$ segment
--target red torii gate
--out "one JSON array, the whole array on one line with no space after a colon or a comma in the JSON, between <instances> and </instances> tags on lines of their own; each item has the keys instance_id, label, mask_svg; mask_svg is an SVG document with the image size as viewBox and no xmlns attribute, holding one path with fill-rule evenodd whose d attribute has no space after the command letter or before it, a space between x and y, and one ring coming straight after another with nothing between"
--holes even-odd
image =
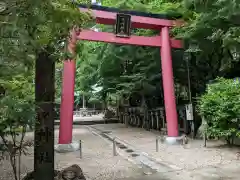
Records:
<instances>
[{"instance_id":1,"label":"red torii gate","mask_svg":"<svg viewBox=\"0 0 240 180\"><path fill-rule=\"evenodd\" d=\"M69 42L68 49L71 53L75 53L75 49L76 41L79 40L98 41L102 42L122 44L135 45L146 46L159 47L161 55L162 77L164 93L164 98L167 127L168 136L170 139L170 141L174 141L179 135L178 125L178 121L175 97L174 79L173 74L172 65L171 48L182 48L182 42L179 40L171 39L169 33L169 29L174 26L177 25L177 21L155 18L151 17L147 17L132 15L131 18L131 28L139 28L159 30L161 31L159 35L150 37L138 36L131 36L127 38L116 37L115 34L106 32L97 32L90 30L82 30L78 35L74 31L75 34ZM74 98L75 75L76 69L75 64L75 60L67 59L69 60L64 61L63 77L61 102L60 117L59 144L68 144L72 143L72 128L73 120ZM110 25L114 25L116 22L116 13L102 10L90 10L84 7L80 7L80 11L89 12L96 18L96 23Z\"/></svg>"}]
</instances>

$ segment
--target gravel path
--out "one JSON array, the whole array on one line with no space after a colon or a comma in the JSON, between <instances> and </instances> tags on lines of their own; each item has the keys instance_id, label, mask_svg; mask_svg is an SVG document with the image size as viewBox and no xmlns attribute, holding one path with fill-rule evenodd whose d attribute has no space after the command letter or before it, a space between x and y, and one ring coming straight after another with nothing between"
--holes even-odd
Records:
<instances>
[{"instance_id":1,"label":"gravel path","mask_svg":"<svg viewBox=\"0 0 240 180\"><path fill-rule=\"evenodd\" d=\"M134 146L138 151L145 152L157 160L176 167L174 171L158 174L154 174L150 176L143 176L143 170L119 156L113 156L112 151L112 146L101 138L92 134L88 129L82 126L75 126L73 132L74 136L74 140L82 140L83 144L83 159L79 159L79 152L74 152L66 154L55 154L55 165L58 170L73 164L78 164L82 168L85 175L89 180L139 180L220 180L227 179L238 180L239 178L240 165L239 160L236 160L236 152L240 151L239 149L233 148L223 148L221 142L209 142L207 148L202 147L202 141L195 140L190 142L190 144L184 147L182 146L168 146L163 144L159 144L159 152L155 152L155 140L158 133L149 132L142 129L134 128L127 128L123 125L119 124L107 124L103 125L96 125L92 127L106 131L112 131L112 135L117 137ZM5 160L0 162L0 180L14 180L11 171L11 167L8 161ZM26 157L22 157L21 169L24 174L32 170L33 166L33 150L30 148L30 155ZM32 138L34 134L28 133L26 138ZM56 142L58 137L58 131L55 131Z\"/></svg>"},{"instance_id":2,"label":"gravel path","mask_svg":"<svg viewBox=\"0 0 240 180\"><path fill-rule=\"evenodd\" d=\"M79 159L79 152L75 152L64 154L55 153L55 166L57 169L61 169L70 165L74 164L78 164L82 168L85 175L89 180L113 180L117 178L124 178L136 176L141 176L144 172L135 165L122 158L121 156L113 156L112 151L112 147L106 142L97 136L93 135L93 134L83 127L73 130L74 140L78 140L81 139L83 143L83 159ZM8 160L0 161L0 180L14 180L12 173L10 164ZM32 170L33 168L33 149L28 150L31 154L28 156L22 156L21 170L23 174ZM55 131L56 142L57 141L58 135L58 131ZM27 138L32 138L32 133L28 133Z\"/></svg>"},{"instance_id":3,"label":"gravel path","mask_svg":"<svg viewBox=\"0 0 240 180\"><path fill-rule=\"evenodd\" d=\"M111 135L116 137L122 140L131 145L142 152L145 152L156 160L172 166L179 170L192 174L193 172L194 179L198 180L206 179L207 175L210 177L215 173L212 172L216 172L215 176L220 175L219 171L224 172L224 177L235 179L235 172L240 171L240 160L237 160L236 153L240 151L240 148L229 148L223 145L223 142L217 141L207 142L207 148L203 147L203 140L190 140L189 144L185 146L170 146L163 144L159 143L159 152L156 152L156 138L160 134L157 132L151 132L138 128L132 128L130 127L126 128L126 126L121 124L106 124L104 125L95 125L90 127L96 128L100 130L107 131L111 131ZM199 174L204 174L204 176L202 175Z\"/></svg>"},{"instance_id":4,"label":"gravel path","mask_svg":"<svg viewBox=\"0 0 240 180\"><path fill-rule=\"evenodd\" d=\"M141 175L143 174L142 170L133 164L124 159L120 156L113 156L112 147L106 142L98 136L96 136L91 133L87 129L82 128L78 129L74 129L74 139L77 140L81 139L83 143L83 159L79 159L79 152L70 153L68 156L64 156L57 153L56 159L57 167L62 167L67 166L71 164L79 164L86 176L88 178L92 180L113 180L117 178L131 177Z\"/></svg>"}]
</instances>

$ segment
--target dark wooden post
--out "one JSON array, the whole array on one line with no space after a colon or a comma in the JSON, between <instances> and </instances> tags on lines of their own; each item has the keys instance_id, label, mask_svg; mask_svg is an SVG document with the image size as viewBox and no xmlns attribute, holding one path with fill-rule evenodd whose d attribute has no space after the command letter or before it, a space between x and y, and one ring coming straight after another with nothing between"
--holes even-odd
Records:
<instances>
[{"instance_id":1,"label":"dark wooden post","mask_svg":"<svg viewBox=\"0 0 240 180\"><path fill-rule=\"evenodd\" d=\"M36 112L35 136L34 145L34 180L54 180L54 114L54 110L55 80L55 62L50 57L48 50L39 53L37 57L35 66L36 70L35 75L35 90Z\"/></svg>"}]
</instances>

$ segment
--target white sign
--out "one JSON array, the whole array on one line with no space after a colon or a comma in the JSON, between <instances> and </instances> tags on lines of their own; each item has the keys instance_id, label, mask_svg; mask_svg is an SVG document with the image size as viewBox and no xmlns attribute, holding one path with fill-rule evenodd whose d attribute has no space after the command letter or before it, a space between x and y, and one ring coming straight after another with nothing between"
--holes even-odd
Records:
<instances>
[{"instance_id":1,"label":"white sign","mask_svg":"<svg viewBox=\"0 0 240 180\"><path fill-rule=\"evenodd\" d=\"M101 5L101 1L96 2L98 1L96 0L91 0L91 3L94 5Z\"/></svg>"},{"instance_id":2,"label":"white sign","mask_svg":"<svg viewBox=\"0 0 240 180\"><path fill-rule=\"evenodd\" d=\"M186 112L186 119L189 120L194 120L193 117L193 108L192 104L187 104L186 106L185 104Z\"/></svg>"}]
</instances>

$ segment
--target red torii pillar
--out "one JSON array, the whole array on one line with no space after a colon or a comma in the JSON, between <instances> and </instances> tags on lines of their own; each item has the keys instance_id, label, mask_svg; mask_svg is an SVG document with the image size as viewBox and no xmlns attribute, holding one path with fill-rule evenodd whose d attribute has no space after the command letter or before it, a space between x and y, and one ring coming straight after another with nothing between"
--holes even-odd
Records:
<instances>
[{"instance_id":1,"label":"red torii pillar","mask_svg":"<svg viewBox=\"0 0 240 180\"><path fill-rule=\"evenodd\" d=\"M181 41L172 39L170 40L169 29L173 24L175 22L168 20L164 20L146 17L132 16L132 27L136 28L157 29L161 29L161 32L159 36L150 37L136 36L132 36L129 38L121 38L115 37L115 35L111 33L101 32L97 32L89 30L83 30L77 37L77 39L82 40L96 41L112 43L123 44L136 45L147 46L160 47L161 55L162 75L164 94L165 109L168 135L167 139L172 143L174 143L179 135L178 125L178 121L175 97L175 93L173 72L172 63L171 48L182 48ZM62 89L62 95L61 104L60 119L59 144L71 144L72 140L73 109L74 107L74 95L75 75L76 69L74 60L68 60L64 62L63 78ZM115 22L116 13L101 11L92 10L96 18L96 22L103 24L114 24ZM74 44L76 44L76 37L72 36L74 37L72 41L70 41L70 46L75 47ZM72 51L75 48L68 48ZM84 8L80 10L87 11Z\"/></svg>"},{"instance_id":2,"label":"red torii pillar","mask_svg":"<svg viewBox=\"0 0 240 180\"><path fill-rule=\"evenodd\" d=\"M60 118L59 139L59 144L68 144L72 143L72 129L73 119L74 99L75 80L76 66L75 59L66 59L64 62L63 73L62 86L61 99L60 114ZM75 28L73 28L70 33L70 35L67 47L68 52L72 55L75 55L75 51L77 40L77 36L78 36L80 32Z\"/></svg>"},{"instance_id":3,"label":"red torii pillar","mask_svg":"<svg viewBox=\"0 0 240 180\"><path fill-rule=\"evenodd\" d=\"M161 56L162 76L164 95L164 97L165 111L167 123L167 129L169 140L172 139L169 137L176 137L179 135L178 124L178 119L176 106L175 93L174 80L172 64L171 47L170 41L169 28L167 27L163 27L161 31L162 43L161 52Z\"/></svg>"}]
</instances>

